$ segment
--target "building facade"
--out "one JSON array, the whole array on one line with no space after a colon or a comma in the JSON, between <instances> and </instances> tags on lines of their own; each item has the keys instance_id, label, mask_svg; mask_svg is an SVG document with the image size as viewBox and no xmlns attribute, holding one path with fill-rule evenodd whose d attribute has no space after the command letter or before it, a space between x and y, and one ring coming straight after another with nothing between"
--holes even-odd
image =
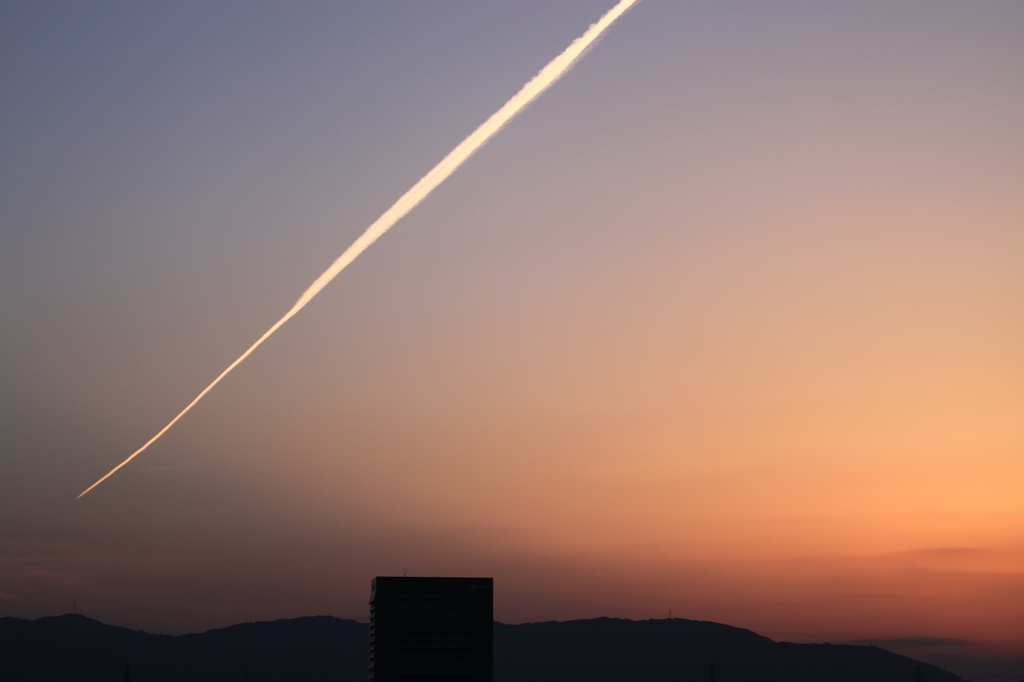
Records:
<instances>
[{"instance_id":1,"label":"building facade","mask_svg":"<svg viewBox=\"0 0 1024 682\"><path fill-rule=\"evenodd\" d=\"M493 682L493 578L477 578L377 577L371 581L369 679L374 682Z\"/></svg>"}]
</instances>

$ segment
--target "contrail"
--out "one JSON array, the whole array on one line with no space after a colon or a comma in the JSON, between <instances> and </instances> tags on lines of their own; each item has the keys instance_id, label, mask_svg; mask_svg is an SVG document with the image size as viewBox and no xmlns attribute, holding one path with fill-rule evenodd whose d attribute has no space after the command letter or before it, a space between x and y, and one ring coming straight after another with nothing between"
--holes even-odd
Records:
<instances>
[{"instance_id":1,"label":"contrail","mask_svg":"<svg viewBox=\"0 0 1024 682\"><path fill-rule=\"evenodd\" d=\"M638 0L621 0L558 56L548 64L514 96L456 147L438 164L403 195L360 236L301 296L291 309L268 330L161 430L130 456L80 494L81 498L145 450L165 433L226 376L278 329L294 316L346 267L381 236L424 199L517 114L568 71L606 29Z\"/></svg>"}]
</instances>

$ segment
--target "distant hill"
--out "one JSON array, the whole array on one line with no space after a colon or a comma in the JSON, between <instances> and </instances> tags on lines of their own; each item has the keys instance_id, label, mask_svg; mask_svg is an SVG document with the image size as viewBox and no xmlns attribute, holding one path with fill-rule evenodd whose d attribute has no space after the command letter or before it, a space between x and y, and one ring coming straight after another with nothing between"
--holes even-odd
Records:
<instances>
[{"instance_id":1,"label":"distant hill","mask_svg":"<svg viewBox=\"0 0 1024 682\"><path fill-rule=\"evenodd\" d=\"M66 615L35 620L0 618L0 682L121 682L126 666L130 669L132 682L233 681L237 680L264 681L367 680L368 644L368 625L326 616L241 624L204 633L175 636L154 634L104 624L80 615Z\"/></svg>"},{"instance_id":2,"label":"distant hill","mask_svg":"<svg viewBox=\"0 0 1024 682\"><path fill-rule=\"evenodd\" d=\"M716 682L885 682L944 682L958 682L958 676L872 646L776 643L751 631L715 623L680 619L635 621L601 618L589 620L508 625L495 622L495 682L570 682L626 680L661 682L701 682L709 679L713 662ZM0 682L120 682L129 667L132 682L226 682L230 681L311 682L362 682L367 679L368 625L325 616L242 624L198 634L176 636L156 635L100 623L77 614L33 620L0 617Z\"/></svg>"},{"instance_id":3,"label":"distant hill","mask_svg":"<svg viewBox=\"0 0 1024 682\"><path fill-rule=\"evenodd\" d=\"M922 682L955 681L961 679L943 670L873 646L777 643L751 631L711 622L676 619L637 621L602 618L587 620L509 625L495 624L495 682L614 680L700 682L709 680L713 662L716 682L805 682L820 681L848 682L871 681L914 682L919 672Z\"/></svg>"}]
</instances>

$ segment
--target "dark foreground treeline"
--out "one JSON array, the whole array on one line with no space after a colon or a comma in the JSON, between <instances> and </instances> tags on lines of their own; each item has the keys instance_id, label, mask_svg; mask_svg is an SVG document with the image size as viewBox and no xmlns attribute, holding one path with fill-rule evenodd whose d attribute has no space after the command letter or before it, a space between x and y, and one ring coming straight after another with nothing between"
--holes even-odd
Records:
<instances>
[{"instance_id":1,"label":"dark foreground treeline","mask_svg":"<svg viewBox=\"0 0 1024 682\"><path fill-rule=\"evenodd\" d=\"M602 618L591 620L510 625L494 623L494 682L618 681L697 682L709 681L713 662L715 682L916 682L957 682L959 678L942 670L871 646L778 643L747 630L714 623L679 619L636 621ZM128 667L132 682L268 681L273 682L363 682L367 679L368 625L354 621L320 617L242 624L203 633L177 636L157 635L103 624L75 614L32 621L0 617L0 682L121 682Z\"/></svg>"}]
</instances>

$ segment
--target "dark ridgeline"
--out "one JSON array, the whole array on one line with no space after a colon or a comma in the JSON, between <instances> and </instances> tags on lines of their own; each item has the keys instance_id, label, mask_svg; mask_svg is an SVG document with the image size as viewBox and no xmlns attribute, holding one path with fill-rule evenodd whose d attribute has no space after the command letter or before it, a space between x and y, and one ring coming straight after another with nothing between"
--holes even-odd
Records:
<instances>
[{"instance_id":1,"label":"dark ridgeline","mask_svg":"<svg viewBox=\"0 0 1024 682\"><path fill-rule=\"evenodd\" d=\"M682 620L632 621L603 618L590 620L509 625L494 623L494 682L708 682L713 664L715 682L955 682L960 678L935 667L872 646L776 643L750 631L709 622ZM0 682L120 682L128 667L133 682L367 682L368 624L326 616L243 624L199 634L177 636L157 635L103 624L76 614L33 620L0 617Z\"/></svg>"},{"instance_id":2,"label":"dark ridgeline","mask_svg":"<svg viewBox=\"0 0 1024 682\"><path fill-rule=\"evenodd\" d=\"M371 583L369 646L369 679L375 682L491 682L493 678L493 578L471 578L377 577Z\"/></svg>"},{"instance_id":3,"label":"dark ridgeline","mask_svg":"<svg viewBox=\"0 0 1024 682\"><path fill-rule=\"evenodd\" d=\"M175 636L154 634L104 624L80 615L67 615L29 620L0 617L0 682L120 682L130 670L131 682L244 682L247 668L250 682L366 681L367 624L330 617L314 617L241 624L202 633Z\"/></svg>"},{"instance_id":4,"label":"dark ridgeline","mask_svg":"<svg viewBox=\"0 0 1024 682\"><path fill-rule=\"evenodd\" d=\"M779 643L748 630L711 622L680 619L636 621L607 618L586 620L508 625L495 623L495 678L497 682L613 681L692 682L950 682L960 679L954 674L874 646Z\"/></svg>"}]
</instances>

